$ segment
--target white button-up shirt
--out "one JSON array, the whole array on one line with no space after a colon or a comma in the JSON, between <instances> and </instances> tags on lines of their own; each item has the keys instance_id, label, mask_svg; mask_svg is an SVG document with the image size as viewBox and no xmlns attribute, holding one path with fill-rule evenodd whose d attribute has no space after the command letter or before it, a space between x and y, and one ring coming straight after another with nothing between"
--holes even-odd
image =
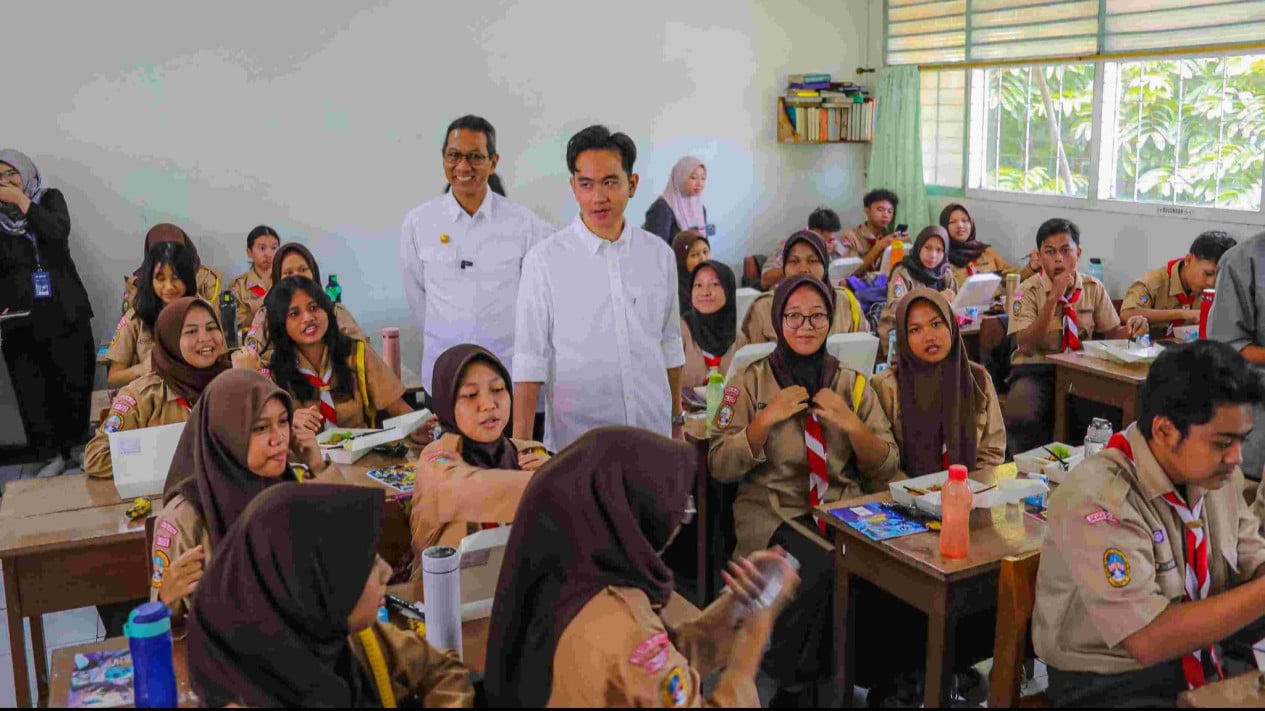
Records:
<instances>
[{"instance_id":1,"label":"white button-up shirt","mask_svg":"<svg viewBox=\"0 0 1265 711\"><path fill-rule=\"evenodd\" d=\"M526 209L489 190L478 211L469 216L449 191L409 211L402 226L400 254L405 293L413 315L424 335L420 376L429 393L434 364L439 355L456 344L473 343L489 349L510 369L514 339L514 301L517 295L523 260L529 249L557 230Z\"/></svg>"},{"instance_id":2,"label":"white button-up shirt","mask_svg":"<svg viewBox=\"0 0 1265 711\"><path fill-rule=\"evenodd\" d=\"M627 219L621 237L613 243L594 235L577 216L572 224L532 249L524 261L517 307L513 378L517 382L542 382L546 393L545 445L557 452L597 426L630 425L671 436L672 399L666 370L685 364L680 327L674 252L659 237L631 225Z\"/></svg>"}]
</instances>

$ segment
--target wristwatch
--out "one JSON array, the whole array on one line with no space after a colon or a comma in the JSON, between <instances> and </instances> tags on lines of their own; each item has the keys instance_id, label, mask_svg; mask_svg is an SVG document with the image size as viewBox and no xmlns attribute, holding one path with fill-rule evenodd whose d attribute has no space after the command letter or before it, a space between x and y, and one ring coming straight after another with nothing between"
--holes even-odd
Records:
<instances>
[{"instance_id":1,"label":"wristwatch","mask_svg":"<svg viewBox=\"0 0 1265 711\"><path fill-rule=\"evenodd\" d=\"M677 426L682 426L685 424L686 418L684 411L683 411L672 418L672 425Z\"/></svg>"}]
</instances>

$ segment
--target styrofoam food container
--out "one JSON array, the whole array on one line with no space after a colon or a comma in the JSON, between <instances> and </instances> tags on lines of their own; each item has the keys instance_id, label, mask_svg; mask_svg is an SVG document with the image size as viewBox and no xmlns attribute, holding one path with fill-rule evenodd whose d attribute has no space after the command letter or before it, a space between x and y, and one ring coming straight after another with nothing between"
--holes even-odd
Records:
<instances>
[{"instance_id":1,"label":"styrofoam food container","mask_svg":"<svg viewBox=\"0 0 1265 711\"><path fill-rule=\"evenodd\" d=\"M1014 503L1031 496L1049 491L1048 486L1042 481L1030 479L1012 479L1002 480L993 487L968 477L967 482L974 495L971 507L985 509L1008 503ZM947 470L915 478L889 483L889 489L897 503L914 506L918 509L938 518L942 515L941 492L937 491L922 495L915 495L906 488L910 486L924 490L930 486L944 483L948 477Z\"/></svg>"},{"instance_id":2,"label":"styrofoam food container","mask_svg":"<svg viewBox=\"0 0 1265 711\"><path fill-rule=\"evenodd\" d=\"M1033 449L1015 456L1014 461L1018 470L1023 473L1032 473L1039 474L1046 473L1045 468L1052 463L1057 464L1057 459L1040 447ZM1079 457L1083 459L1084 447L1073 447L1063 443L1055 442L1045 445L1052 449L1058 446L1067 448L1070 452L1069 459Z\"/></svg>"},{"instance_id":3,"label":"styrofoam food container","mask_svg":"<svg viewBox=\"0 0 1265 711\"><path fill-rule=\"evenodd\" d=\"M329 446L328 441L335 432L350 432L353 436L376 431L372 429L342 428L333 428L319 434L316 440L321 447L324 458L328 461L339 464L352 464L356 462L371 450L365 449L353 452L344 448L341 444Z\"/></svg>"}]
</instances>

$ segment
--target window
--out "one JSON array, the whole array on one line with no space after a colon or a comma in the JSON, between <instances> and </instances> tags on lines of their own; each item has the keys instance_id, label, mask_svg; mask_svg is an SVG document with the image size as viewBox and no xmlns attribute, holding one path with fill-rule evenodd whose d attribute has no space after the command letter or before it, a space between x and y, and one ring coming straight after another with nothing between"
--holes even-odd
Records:
<instances>
[{"instance_id":1,"label":"window","mask_svg":"<svg viewBox=\"0 0 1265 711\"><path fill-rule=\"evenodd\" d=\"M921 71L921 125L924 179L924 184L961 188L963 183L963 168L966 140L966 70Z\"/></svg>"},{"instance_id":2,"label":"window","mask_svg":"<svg viewBox=\"0 0 1265 711\"><path fill-rule=\"evenodd\" d=\"M1088 63L1066 65L1043 65L972 70L970 186L974 188L1052 195L1087 196L1089 190L1095 65Z\"/></svg>"},{"instance_id":3,"label":"window","mask_svg":"<svg viewBox=\"0 0 1265 711\"><path fill-rule=\"evenodd\" d=\"M1265 55L1193 58L1104 64L1103 140L1098 197L1103 199L1249 211L1261 210L1262 182L1265 175Z\"/></svg>"}]
</instances>

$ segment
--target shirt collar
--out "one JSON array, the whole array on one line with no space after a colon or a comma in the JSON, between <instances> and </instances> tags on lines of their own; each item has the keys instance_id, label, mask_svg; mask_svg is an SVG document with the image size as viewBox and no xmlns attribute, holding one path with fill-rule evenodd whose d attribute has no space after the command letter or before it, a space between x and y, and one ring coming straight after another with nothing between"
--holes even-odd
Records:
<instances>
[{"instance_id":1,"label":"shirt collar","mask_svg":"<svg viewBox=\"0 0 1265 711\"><path fill-rule=\"evenodd\" d=\"M1175 490L1173 483L1167 474L1155 458L1140 430L1135 424L1128 427L1125 433L1134 454L1134 462L1137 476L1142 493L1147 500L1158 498Z\"/></svg>"},{"instance_id":2,"label":"shirt collar","mask_svg":"<svg viewBox=\"0 0 1265 711\"><path fill-rule=\"evenodd\" d=\"M489 187L478 210L472 215L468 215L465 210L456 199L451 188L446 192L444 198L444 206L451 221L455 224L465 217L477 222L480 218L491 221L493 214L493 205L496 195Z\"/></svg>"},{"instance_id":3,"label":"shirt collar","mask_svg":"<svg viewBox=\"0 0 1265 711\"><path fill-rule=\"evenodd\" d=\"M1188 295L1182 284L1180 272L1185 262L1177 261L1168 272L1169 284L1169 295L1175 297Z\"/></svg>"},{"instance_id":4,"label":"shirt collar","mask_svg":"<svg viewBox=\"0 0 1265 711\"><path fill-rule=\"evenodd\" d=\"M1042 270L1040 273L1040 281L1047 295L1053 288L1052 279ZM1084 286L1082 274L1077 271L1072 289L1073 293L1077 290L1083 290ZM1082 297L1085 295L1082 292Z\"/></svg>"},{"instance_id":5,"label":"shirt collar","mask_svg":"<svg viewBox=\"0 0 1265 711\"><path fill-rule=\"evenodd\" d=\"M574 230L590 255L596 255L603 245L609 245L613 248L621 248L630 242L632 226L626 215L624 220L625 224L618 240L612 243L593 233L583 222L582 218L578 214L573 221Z\"/></svg>"},{"instance_id":6,"label":"shirt collar","mask_svg":"<svg viewBox=\"0 0 1265 711\"><path fill-rule=\"evenodd\" d=\"M329 353L328 348L324 350L321 362L318 366L315 366L308 361L303 354L296 349L297 362L299 367L310 370L316 373L318 377L322 377L329 363Z\"/></svg>"}]
</instances>

